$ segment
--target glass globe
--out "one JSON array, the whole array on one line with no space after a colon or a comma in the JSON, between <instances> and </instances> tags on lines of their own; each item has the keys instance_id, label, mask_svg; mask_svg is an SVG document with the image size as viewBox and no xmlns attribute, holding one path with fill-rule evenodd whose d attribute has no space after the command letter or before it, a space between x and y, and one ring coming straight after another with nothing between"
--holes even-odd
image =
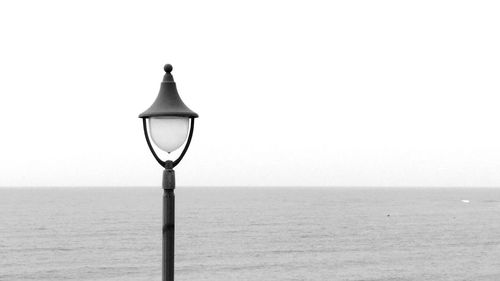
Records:
<instances>
[{"instance_id":1,"label":"glass globe","mask_svg":"<svg viewBox=\"0 0 500 281\"><path fill-rule=\"evenodd\" d=\"M151 117L149 121L149 128L152 139L155 144L161 149L169 153L176 150L183 144L186 139L188 134L189 122L189 118L173 117Z\"/></svg>"}]
</instances>

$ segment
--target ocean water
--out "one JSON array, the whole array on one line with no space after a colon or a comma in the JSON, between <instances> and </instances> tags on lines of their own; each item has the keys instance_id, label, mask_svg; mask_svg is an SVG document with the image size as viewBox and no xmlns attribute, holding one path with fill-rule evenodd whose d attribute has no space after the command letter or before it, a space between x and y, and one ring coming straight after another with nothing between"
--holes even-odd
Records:
<instances>
[{"instance_id":1,"label":"ocean water","mask_svg":"<svg viewBox=\"0 0 500 281\"><path fill-rule=\"evenodd\" d=\"M178 187L176 193L176 280L196 281L201 280L390 280L500 280L500 189L441 189L419 188L408 189L312 188L186 188ZM38 280L87 280L102 281L161 280L161 212L162 190L149 188L67 188L43 189L0 189L0 281Z\"/></svg>"}]
</instances>

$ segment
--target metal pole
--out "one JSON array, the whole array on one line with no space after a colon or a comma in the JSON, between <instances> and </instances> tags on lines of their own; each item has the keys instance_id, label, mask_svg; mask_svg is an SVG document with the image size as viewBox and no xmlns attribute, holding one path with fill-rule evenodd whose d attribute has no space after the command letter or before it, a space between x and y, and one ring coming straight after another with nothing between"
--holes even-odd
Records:
<instances>
[{"instance_id":1,"label":"metal pole","mask_svg":"<svg viewBox=\"0 0 500 281\"><path fill-rule=\"evenodd\" d=\"M174 281L174 244L175 222L175 196L174 192L175 184L175 173L172 167L172 161L167 161L163 175L163 187L164 191L163 198L163 222L162 263L162 281Z\"/></svg>"}]
</instances>

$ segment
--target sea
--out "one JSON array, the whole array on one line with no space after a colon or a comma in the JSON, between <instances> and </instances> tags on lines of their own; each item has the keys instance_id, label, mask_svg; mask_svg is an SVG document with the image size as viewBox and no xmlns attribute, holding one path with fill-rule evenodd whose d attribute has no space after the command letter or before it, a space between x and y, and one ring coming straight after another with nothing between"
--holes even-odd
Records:
<instances>
[{"instance_id":1,"label":"sea","mask_svg":"<svg viewBox=\"0 0 500 281\"><path fill-rule=\"evenodd\" d=\"M369 281L439 280L500 280L500 189L474 188L318 188L312 187L290 188L241 187L209 188L177 187L176 192L175 280L195 281L210 280L224 281L335 280ZM105 281L161 280L162 188L69 188L0 188L0 281L46 280Z\"/></svg>"}]
</instances>

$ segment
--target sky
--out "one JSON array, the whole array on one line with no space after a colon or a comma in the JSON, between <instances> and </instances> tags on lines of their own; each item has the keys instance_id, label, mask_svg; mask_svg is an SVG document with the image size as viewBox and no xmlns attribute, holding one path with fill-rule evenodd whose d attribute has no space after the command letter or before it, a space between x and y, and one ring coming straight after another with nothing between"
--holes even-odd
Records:
<instances>
[{"instance_id":1,"label":"sky","mask_svg":"<svg viewBox=\"0 0 500 281\"><path fill-rule=\"evenodd\" d=\"M148 108L158 93L165 63L171 63L178 90L185 103L199 114L190 148L182 162L176 168L177 186L421 186L500 187L500 3L496 1L220 1L53 1L0 1L0 187L91 186L160 186L162 171L147 148L138 114Z\"/></svg>"}]
</instances>

